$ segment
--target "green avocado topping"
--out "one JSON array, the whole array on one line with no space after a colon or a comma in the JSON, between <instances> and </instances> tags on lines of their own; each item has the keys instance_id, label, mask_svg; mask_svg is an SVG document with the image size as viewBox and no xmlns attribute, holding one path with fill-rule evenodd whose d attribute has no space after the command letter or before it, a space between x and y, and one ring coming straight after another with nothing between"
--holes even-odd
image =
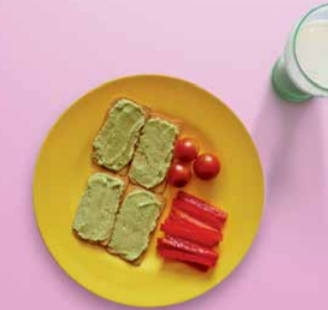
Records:
<instances>
[{"instance_id":1,"label":"green avocado topping","mask_svg":"<svg viewBox=\"0 0 328 310\"><path fill-rule=\"evenodd\" d=\"M160 214L162 205L154 194L145 190L137 189L127 194L127 195L119 211L109 246L108 247L128 261L133 261L139 258L140 256L147 247L149 242L149 236L156 226L157 220Z\"/></svg>"},{"instance_id":2,"label":"green avocado topping","mask_svg":"<svg viewBox=\"0 0 328 310\"><path fill-rule=\"evenodd\" d=\"M126 99L120 99L109 112L106 120L98 135L96 137L93 144L94 150L93 157L98 164L116 172L120 170L130 162L134 153L136 143L138 139L141 129L145 122L145 115L143 109L139 106L131 101Z\"/></svg>"},{"instance_id":3,"label":"green avocado topping","mask_svg":"<svg viewBox=\"0 0 328 310\"><path fill-rule=\"evenodd\" d=\"M179 131L177 126L165 120L158 118L151 118L146 123L142 131L140 139L140 143L135 154L129 174L130 178L147 189L150 189L158 185L164 181L172 160L174 144Z\"/></svg>"},{"instance_id":4,"label":"green avocado topping","mask_svg":"<svg viewBox=\"0 0 328 310\"><path fill-rule=\"evenodd\" d=\"M114 225L114 221L119 207L119 202L124 190L124 182L118 178L110 176L104 173L95 173L89 178L88 183L77 210L74 222L73 227L76 232L81 238L92 241L101 241L108 240L111 234Z\"/></svg>"}]
</instances>

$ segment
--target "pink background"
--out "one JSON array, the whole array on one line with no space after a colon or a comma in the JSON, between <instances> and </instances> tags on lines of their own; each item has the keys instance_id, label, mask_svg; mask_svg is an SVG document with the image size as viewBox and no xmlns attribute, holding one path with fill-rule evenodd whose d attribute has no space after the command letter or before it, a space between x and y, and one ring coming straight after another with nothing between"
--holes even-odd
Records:
<instances>
[{"instance_id":1,"label":"pink background","mask_svg":"<svg viewBox=\"0 0 328 310\"><path fill-rule=\"evenodd\" d=\"M75 100L89 90L106 81L120 76L143 73L155 73L177 76L197 83L224 100L244 122L258 146L266 176L267 188L267 201L262 223L256 242L240 267L221 285L199 298L172 308L177 309L267 309L328 309L327 289L328 285L328 192L327 188L328 166L328 101L323 99L301 105L286 104L278 100L272 92L269 79L272 65L283 48L286 36L293 23L310 8L320 3L309 0L172 0L161 1L95 0L0 0L0 132L1 157L0 168L0 191L1 195L0 218L1 253L0 258L0 309L90 309L94 310L127 308L94 296L76 284L57 265L48 253L39 235L33 214L32 197L33 170L39 149L49 129L62 112Z\"/></svg>"}]
</instances>

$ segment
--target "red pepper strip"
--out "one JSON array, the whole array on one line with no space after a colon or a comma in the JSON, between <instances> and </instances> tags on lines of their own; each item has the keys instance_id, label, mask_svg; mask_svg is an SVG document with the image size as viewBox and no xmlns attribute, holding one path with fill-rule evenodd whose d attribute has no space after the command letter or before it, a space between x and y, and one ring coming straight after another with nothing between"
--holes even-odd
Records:
<instances>
[{"instance_id":1,"label":"red pepper strip","mask_svg":"<svg viewBox=\"0 0 328 310\"><path fill-rule=\"evenodd\" d=\"M158 250L160 255L165 258L175 259L178 260L189 263L195 263L201 265L205 267L212 267L216 264L210 260L197 255L184 252L177 250L171 249L159 248Z\"/></svg>"},{"instance_id":2,"label":"red pepper strip","mask_svg":"<svg viewBox=\"0 0 328 310\"><path fill-rule=\"evenodd\" d=\"M198 220L203 222L218 230L220 230L223 226L226 220L221 217L223 216L217 216L217 214L213 212L206 209L204 209L198 205L195 205L180 199L174 199L173 202L173 208L175 208L183 211L187 213Z\"/></svg>"},{"instance_id":3,"label":"red pepper strip","mask_svg":"<svg viewBox=\"0 0 328 310\"><path fill-rule=\"evenodd\" d=\"M170 216L161 226L161 230L170 235L187 240L195 242L210 247L212 247L216 245L222 240L222 236L220 232L216 231L216 232L199 227L193 224L191 224L184 220L179 218Z\"/></svg>"},{"instance_id":4,"label":"red pepper strip","mask_svg":"<svg viewBox=\"0 0 328 310\"><path fill-rule=\"evenodd\" d=\"M219 230L212 227L192 217L186 213L178 209L174 208L172 208L170 215L170 217L179 218L184 220L199 227L209 230L210 230L217 233Z\"/></svg>"},{"instance_id":5,"label":"red pepper strip","mask_svg":"<svg viewBox=\"0 0 328 310\"><path fill-rule=\"evenodd\" d=\"M204 247L188 241L173 237L169 235L167 235L163 238L158 240L158 247L159 249L164 248L168 250L178 250L186 253L193 254L197 256L202 258L207 259L212 262L213 266L215 264L218 258L218 254L212 250L208 248Z\"/></svg>"},{"instance_id":6,"label":"red pepper strip","mask_svg":"<svg viewBox=\"0 0 328 310\"><path fill-rule=\"evenodd\" d=\"M212 213L215 217L219 218L224 221L226 221L227 217L228 216L226 212L213 206L205 201L183 191L178 191L177 196L178 199L189 203L200 209L209 213Z\"/></svg>"}]
</instances>

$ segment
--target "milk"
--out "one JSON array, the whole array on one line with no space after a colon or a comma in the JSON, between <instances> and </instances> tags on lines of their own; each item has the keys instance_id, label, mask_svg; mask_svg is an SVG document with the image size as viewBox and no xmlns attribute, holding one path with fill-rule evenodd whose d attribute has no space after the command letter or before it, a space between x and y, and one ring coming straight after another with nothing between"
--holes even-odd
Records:
<instances>
[{"instance_id":1,"label":"milk","mask_svg":"<svg viewBox=\"0 0 328 310\"><path fill-rule=\"evenodd\" d=\"M308 77L321 86L328 89L328 21L318 21L313 21L306 24L300 29L297 39L296 44L296 56L302 69Z\"/></svg>"},{"instance_id":2,"label":"milk","mask_svg":"<svg viewBox=\"0 0 328 310\"><path fill-rule=\"evenodd\" d=\"M326 95L326 91L320 89L320 87L328 89L328 20L315 20L302 25L296 37L295 44L295 51L293 45L296 28L293 30L287 43L284 60L288 74L298 88L310 94L320 96Z\"/></svg>"}]
</instances>

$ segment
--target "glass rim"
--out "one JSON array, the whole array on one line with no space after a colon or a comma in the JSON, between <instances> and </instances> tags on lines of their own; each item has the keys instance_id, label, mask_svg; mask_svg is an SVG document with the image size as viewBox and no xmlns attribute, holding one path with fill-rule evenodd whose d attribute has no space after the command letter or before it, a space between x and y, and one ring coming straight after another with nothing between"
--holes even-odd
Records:
<instances>
[{"instance_id":1,"label":"glass rim","mask_svg":"<svg viewBox=\"0 0 328 310\"><path fill-rule=\"evenodd\" d=\"M297 66L298 68L306 79L309 82L314 86L326 92L328 92L328 87L325 87L321 85L312 79L303 69L301 65L298 60L298 58L296 52L296 45L300 29L304 24L308 18L310 16L314 13L324 8L328 8L328 2L324 4L320 5L312 9L306 14L304 15L298 23L293 37L292 49L293 55L296 61Z\"/></svg>"}]
</instances>

